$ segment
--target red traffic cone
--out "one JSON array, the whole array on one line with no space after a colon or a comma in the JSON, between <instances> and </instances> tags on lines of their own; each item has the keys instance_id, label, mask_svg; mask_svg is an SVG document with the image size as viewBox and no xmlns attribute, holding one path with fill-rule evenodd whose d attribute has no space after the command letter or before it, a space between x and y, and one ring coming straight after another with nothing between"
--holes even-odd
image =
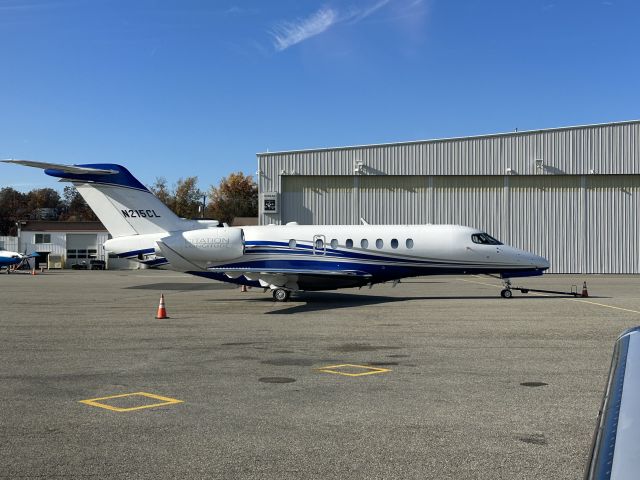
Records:
<instances>
[{"instance_id":1,"label":"red traffic cone","mask_svg":"<svg viewBox=\"0 0 640 480\"><path fill-rule=\"evenodd\" d=\"M583 282L583 286L582 290L581 297L586 297L590 296L588 294L586 282L587 281Z\"/></svg>"},{"instance_id":2,"label":"red traffic cone","mask_svg":"<svg viewBox=\"0 0 640 480\"><path fill-rule=\"evenodd\" d=\"M156 317L154 318L159 319L166 319L168 318L165 306L164 296L165 295L161 294L159 305Z\"/></svg>"}]
</instances>

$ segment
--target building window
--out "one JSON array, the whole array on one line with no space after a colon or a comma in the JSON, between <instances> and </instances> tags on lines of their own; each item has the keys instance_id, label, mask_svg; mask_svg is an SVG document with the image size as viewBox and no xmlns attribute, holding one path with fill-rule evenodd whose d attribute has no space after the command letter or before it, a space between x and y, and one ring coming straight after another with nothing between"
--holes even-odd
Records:
<instances>
[{"instance_id":1,"label":"building window","mask_svg":"<svg viewBox=\"0 0 640 480\"><path fill-rule=\"evenodd\" d=\"M399 244L397 238L396 240L395 238L391 240L391 246L393 249L397 249Z\"/></svg>"},{"instance_id":2,"label":"building window","mask_svg":"<svg viewBox=\"0 0 640 480\"><path fill-rule=\"evenodd\" d=\"M361 242L361 247L365 249L368 248L368 240L366 239L362 239Z\"/></svg>"},{"instance_id":3,"label":"building window","mask_svg":"<svg viewBox=\"0 0 640 480\"><path fill-rule=\"evenodd\" d=\"M4 250L5 248L5 242L2 240L0 240L0 250Z\"/></svg>"},{"instance_id":4,"label":"building window","mask_svg":"<svg viewBox=\"0 0 640 480\"><path fill-rule=\"evenodd\" d=\"M410 238L406 240L406 245L407 249L412 249L414 247L414 243L413 239Z\"/></svg>"},{"instance_id":5,"label":"building window","mask_svg":"<svg viewBox=\"0 0 640 480\"><path fill-rule=\"evenodd\" d=\"M351 239L347 239L346 242L346 248L353 248L353 240Z\"/></svg>"},{"instance_id":6,"label":"building window","mask_svg":"<svg viewBox=\"0 0 640 480\"><path fill-rule=\"evenodd\" d=\"M296 240L294 239L290 239L289 242L289 247L291 248L295 248L296 246Z\"/></svg>"},{"instance_id":7,"label":"building window","mask_svg":"<svg viewBox=\"0 0 640 480\"><path fill-rule=\"evenodd\" d=\"M332 239L330 243L331 247L331 248L336 249L338 246L338 240L336 239Z\"/></svg>"},{"instance_id":8,"label":"building window","mask_svg":"<svg viewBox=\"0 0 640 480\"><path fill-rule=\"evenodd\" d=\"M51 243L51 235L49 234L35 234L35 238L34 243L37 244Z\"/></svg>"},{"instance_id":9,"label":"building window","mask_svg":"<svg viewBox=\"0 0 640 480\"><path fill-rule=\"evenodd\" d=\"M378 249L382 249L384 245L384 243L382 239L377 239L376 242L376 246Z\"/></svg>"}]
</instances>

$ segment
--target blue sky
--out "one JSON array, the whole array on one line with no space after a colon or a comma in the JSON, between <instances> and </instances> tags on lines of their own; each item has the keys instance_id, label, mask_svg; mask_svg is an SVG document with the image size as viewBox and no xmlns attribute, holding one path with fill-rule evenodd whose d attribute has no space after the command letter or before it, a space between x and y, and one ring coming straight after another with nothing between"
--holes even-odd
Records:
<instances>
[{"instance_id":1,"label":"blue sky","mask_svg":"<svg viewBox=\"0 0 640 480\"><path fill-rule=\"evenodd\" d=\"M20 158L59 163L122 163L147 185L162 175L172 183L180 177L198 175L203 190L235 170L253 174L257 167L256 152L439 138L637 119L640 102L640 3L635 1L487 0L238 1L0 0L0 158ZM0 186L11 185L21 190L59 185L37 170L0 164Z\"/></svg>"}]
</instances>

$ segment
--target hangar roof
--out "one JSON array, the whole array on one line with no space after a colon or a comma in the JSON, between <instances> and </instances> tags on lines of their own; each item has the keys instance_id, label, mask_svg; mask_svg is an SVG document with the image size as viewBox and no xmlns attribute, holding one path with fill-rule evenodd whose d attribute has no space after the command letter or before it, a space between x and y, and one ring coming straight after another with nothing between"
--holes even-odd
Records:
<instances>
[{"instance_id":1,"label":"hangar roof","mask_svg":"<svg viewBox=\"0 0 640 480\"><path fill-rule=\"evenodd\" d=\"M25 231L52 232L105 232L107 231L101 222L97 221L28 221L20 230Z\"/></svg>"}]
</instances>

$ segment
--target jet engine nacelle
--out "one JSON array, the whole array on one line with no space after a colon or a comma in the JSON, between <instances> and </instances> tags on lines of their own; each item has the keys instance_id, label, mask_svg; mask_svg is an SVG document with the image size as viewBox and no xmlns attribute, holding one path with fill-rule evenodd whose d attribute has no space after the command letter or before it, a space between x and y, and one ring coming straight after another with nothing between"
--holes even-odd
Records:
<instances>
[{"instance_id":1,"label":"jet engine nacelle","mask_svg":"<svg viewBox=\"0 0 640 480\"><path fill-rule=\"evenodd\" d=\"M181 232L177 232L169 236L161 238L161 242L178 254L188 260L199 262L215 262L231 260L241 257L244 253L244 236L242 228L227 227L222 228L208 228ZM156 253L162 256L162 252L158 250Z\"/></svg>"}]
</instances>

